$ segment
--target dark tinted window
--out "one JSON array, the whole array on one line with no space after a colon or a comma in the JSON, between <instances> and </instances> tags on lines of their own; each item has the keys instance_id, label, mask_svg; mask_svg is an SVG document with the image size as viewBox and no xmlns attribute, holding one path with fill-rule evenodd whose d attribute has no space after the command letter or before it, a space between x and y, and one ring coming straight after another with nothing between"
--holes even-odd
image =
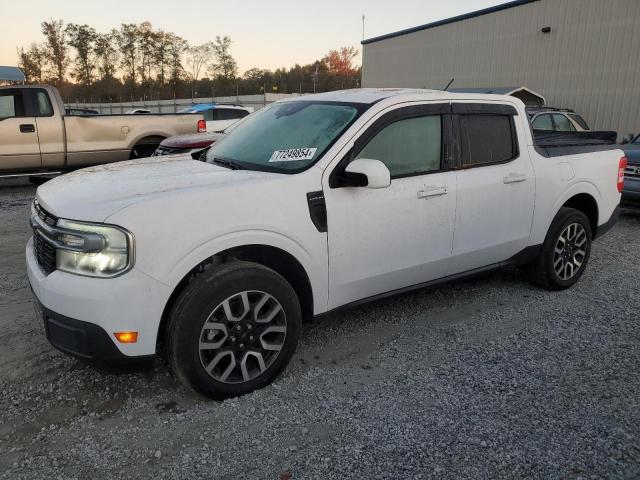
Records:
<instances>
[{"instance_id":1,"label":"dark tinted window","mask_svg":"<svg viewBox=\"0 0 640 480\"><path fill-rule=\"evenodd\" d=\"M23 97L21 92L17 90L5 90L0 92L0 118L23 117L25 116L25 111Z\"/></svg>"},{"instance_id":2,"label":"dark tinted window","mask_svg":"<svg viewBox=\"0 0 640 480\"><path fill-rule=\"evenodd\" d=\"M512 120L510 116L502 115L460 115L462 158L463 165L468 166L486 164L507 161L513 159L516 155L516 149L514 143L514 136L512 132Z\"/></svg>"},{"instance_id":3,"label":"dark tinted window","mask_svg":"<svg viewBox=\"0 0 640 480\"><path fill-rule=\"evenodd\" d=\"M221 108L223 109L218 109L218 120L227 120L238 119L243 117L242 113L246 113L241 110L231 109L227 109Z\"/></svg>"},{"instance_id":4,"label":"dark tinted window","mask_svg":"<svg viewBox=\"0 0 640 480\"><path fill-rule=\"evenodd\" d=\"M441 163L442 129L441 116L426 116L397 121L386 127L374 136L355 158L362 158L379 160L385 164L393 177L407 176L439 170Z\"/></svg>"},{"instance_id":5,"label":"dark tinted window","mask_svg":"<svg viewBox=\"0 0 640 480\"><path fill-rule=\"evenodd\" d=\"M553 131L553 124L551 116L552 115L546 114L536 117L532 124L533 128L536 130Z\"/></svg>"},{"instance_id":6,"label":"dark tinted window","mask_svg":"<svg viewBox=\"0 0 640 480\"><path fill-rule=\"evenodd\" d=\"M204 113L204 118L206 121L210 121L217 120L217 111L215 110L206 110Z\"/></svg>"}]
</instances>

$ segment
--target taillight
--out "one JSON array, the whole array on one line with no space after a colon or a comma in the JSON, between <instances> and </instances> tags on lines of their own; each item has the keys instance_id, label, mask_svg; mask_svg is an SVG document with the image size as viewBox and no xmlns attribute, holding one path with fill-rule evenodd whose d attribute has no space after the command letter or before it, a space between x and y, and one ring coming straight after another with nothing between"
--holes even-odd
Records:
<instances>
[{"instance_id":1,"label":"taillight","mask_svg":"<svg viewBox=\"0 0 640 480\"><path fill-rule=\"evenodd\" d=\"M627 158L624 156L620 158L619 165L617 184L617 188L619 193L623 192L624 180L624 173L627 166Z\"/></svg>"},{"instance_id":2,"label":"taillight","mask_svg":"<svg viewBox=\"0 0 640 480\"><path fill-rule=\"evenodd\" d=\"M198 133L203 133L207 131L206 122L204 119L200 119L197 124L197 129Z\"/></svg>"}]
</instances>

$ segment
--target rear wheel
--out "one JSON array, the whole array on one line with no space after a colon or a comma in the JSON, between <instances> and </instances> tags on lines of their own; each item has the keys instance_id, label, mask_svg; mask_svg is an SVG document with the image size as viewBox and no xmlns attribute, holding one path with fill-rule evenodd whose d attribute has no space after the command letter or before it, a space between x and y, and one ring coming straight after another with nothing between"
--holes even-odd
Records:
<instances>
[{"instance_id":1,"label":"rear wheel","mask_svg":"<svg viewBox=\"0 0 640 480\"><path fill-rule=\"evenodd\" d=\"M552 223L546 236L542 251L532 267L533 279L535 283L549 290L559 290L569 288L577 282L583 273L588 262L591 250L592 236L591 228L588 218L581 212L571 208L562 208L558 213Z\"/></svg>"},{"instance_id":2,"label":"rear wheel","mask_svg":"<svg viewBox=\"0 0 640 480\"><path fill-rule=\"evenodd\" d=\"M195 390L212 398L219 399L242 395L272 382L287 364L295 350L301 332L301 311L295 292L286 280L274 271L255 263L235 261L214 267L193 279L179 297L171 312L168 325L168 344L169 362L176 375L186 384Z\"/></svg>"}]
</instances>

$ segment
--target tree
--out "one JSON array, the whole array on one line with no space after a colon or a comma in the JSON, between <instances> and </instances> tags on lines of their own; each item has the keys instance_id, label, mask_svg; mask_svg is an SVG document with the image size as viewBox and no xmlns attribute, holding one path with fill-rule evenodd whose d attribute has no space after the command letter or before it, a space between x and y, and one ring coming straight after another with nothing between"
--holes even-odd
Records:
<instances>
[{"instance_id":1,"label":"tree","mask_svg":"<svg viewBox=\"0 0 640 480\"><path fill-rule=\"evenodd\" d=\"M140 24L136 29L136 33L139 58L138 71L142 85L146 85L150 84L152 75L153 62L156 36L150 22L146 21Z\"/></svg>"},{"instance_id":2,"label":"tree","mask_svg":"<svg viewBox=\"0 0 640 480\"><path fill-rule=\"evenodd\" d=\"M214 50L214 46L213 42L208 42L201 45L192 46L186 50L186 54L187 72L192 81L197 81L203 68L212 58Z\"/></svg>"},{"instance_id":3,"label":"tree","mask_svg":"<svg viewBox=\"0 0 640 480\"><path fill-rule=\"evenodd\" d=\"M213 52L216 62L210 66L208 71L210 76L227 80L234 79L237 74L237 64L230 52L232 40L227 36L222 37L218 36L213 44Z\"/></svg>"},{"instance_id":4,"label":"tree","mask_svg":"<svg viewBox=\"0 0 640 480\"><path fill-rule=\"evenodd\" d=\"M343 47L338 50L332 50L327 54L323 60L328 64L330 71L334 72L339 76L346 77L350 77L355 74L356 70L353 66L353 59L359 54L358 50L353 47Z\"/></svg>"},{"instance_id":5,"label":"tree","mask_svg":"<svg viewBox=\"0 0 640 480\"><path fill-rule=\"evenodd\" d=\"M75 64L73 74L74 78L87 87L93 82L94 77L95 65L94 52L97 35L95 29L85 24L81 25L71 23L65 28L65 32L69 39L67 43L76 51Z\"/></svg>"},{"instance_id":6,"label":"tree","mask_svg":"<svg viewBox=\"0 0 640 480\"><path fill-rule=\"evenodd\" d=\"M94 52L96 57L97 64L100 77L103 80L114 78L117 66L118 58L118 52L116 49L115 44L118 33L114 28L111 32L104 34L97 34L95 40Z\"/></svg>"},{"instance_id":7,"label":"tree","mask_svg":"<svg viewBox=\"0 0 640 480\"><path fill-rule=\"evenodd\" d=\"M169 67L170 83L172 83L174 99L177 94L178 85L182 76L183 76L184 70L182 64L182 58L188 47L188 43L180 37L172 33L169 33L167 38L168 50Z\"/></svg>"},{"instance_id":8,"label":"tree","mask_svg":"<svg viewBox=\"0 0 640 480\"><path fill-rule=\"evenodd\" d=\"M41 22L42 32L45 37L45 57L52 68L55 80L60 86L64 81L64 76L69 63L65 33L62 20L52 20Z\"/></svg>"},{"instance_id":9,"label":"tree","mask_svg":"<svg viewBox=\"0 0 640 480\"><path fill-rule=\"evenodd\" d=\"M43 74L46 61L45 50L44 48L33 42L26 51L22 46L17 49L18 55L18 65L26 77L27 82L32 83L43 83Z\"/></svg>"},{"instance_id":10,"label":"tree","mask_svg":"<svg viewBox=\"0 0 640 480\"><path fill-rule=\"evenodd\" d=\"M138 60L137 37L137 24L121 24L121 27L117 35L116 40L121 56L121 66L124 70L125 78L131 82L133 91L135 90L137 75Z\"/></svg>"}]
</instances>

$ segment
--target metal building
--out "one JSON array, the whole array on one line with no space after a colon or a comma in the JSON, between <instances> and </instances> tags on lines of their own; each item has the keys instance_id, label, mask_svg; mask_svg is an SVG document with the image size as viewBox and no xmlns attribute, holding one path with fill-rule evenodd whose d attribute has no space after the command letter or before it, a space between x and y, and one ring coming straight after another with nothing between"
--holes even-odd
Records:
<instances>
[{"instance_id":1,"label":"metal building","mask_svg":"<svg viewBox=\"0 0 640 480\"><path fill-rule=\"evenodd\" d=\"M454 87L498 87L522 85L542 94L550 106L573 108L586 118L592 129L615 130L622 134L640 132L640 0L517 0L494 7L370 39L363 40L363 87L421 87L442 89L454 78Z\"/></svg>"}]
</instances>

